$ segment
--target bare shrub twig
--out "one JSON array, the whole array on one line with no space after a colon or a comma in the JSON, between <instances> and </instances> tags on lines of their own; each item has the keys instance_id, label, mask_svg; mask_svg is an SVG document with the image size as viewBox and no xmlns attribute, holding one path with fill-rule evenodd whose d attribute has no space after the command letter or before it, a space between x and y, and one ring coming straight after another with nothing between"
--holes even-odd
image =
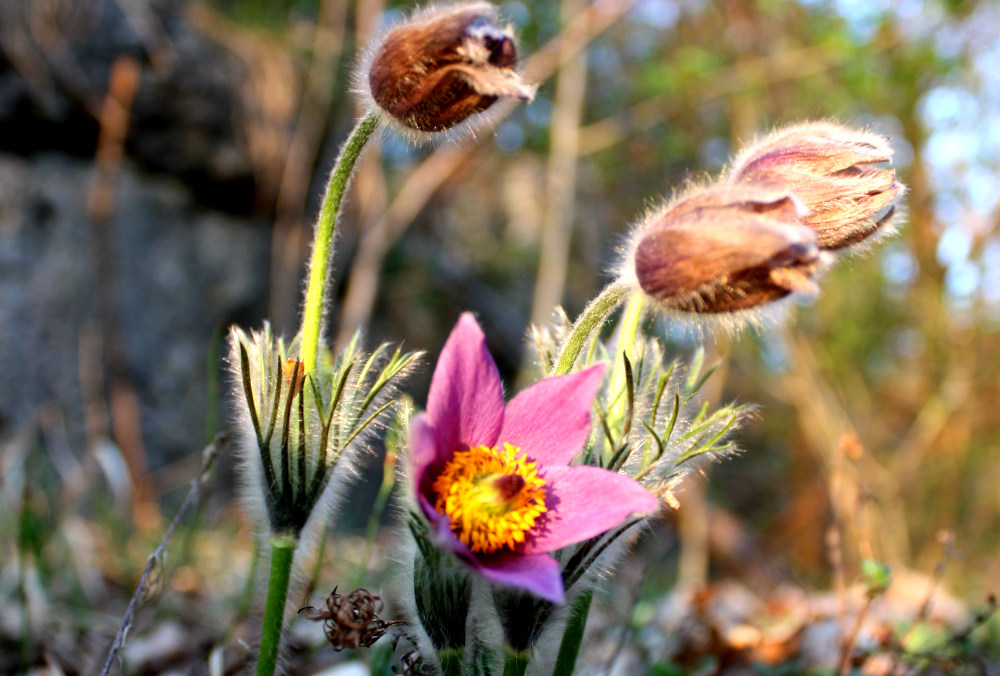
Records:
<instances>
[{"instance_id":1,"label":"bare shrub twig","mask_svg":"<svg viewBox=\"0 0 1000 676\"><path fill-rule=\"evenodd\" d=\"M164 559L167 546L176 528L185 514L197 501L200 496L203 480L213 465L218 455L227 445L228 439L225 433L219 433L204 450L202 468L197 477L193 480L189 491L172 522L157 547L148 558L144 571L126 611L119 629L111 646L100 676L108 676L116 656L123 647L134 620L136 609L145 596L148 581L156 568L157 563Z\"/></svg>"}]
</instances>

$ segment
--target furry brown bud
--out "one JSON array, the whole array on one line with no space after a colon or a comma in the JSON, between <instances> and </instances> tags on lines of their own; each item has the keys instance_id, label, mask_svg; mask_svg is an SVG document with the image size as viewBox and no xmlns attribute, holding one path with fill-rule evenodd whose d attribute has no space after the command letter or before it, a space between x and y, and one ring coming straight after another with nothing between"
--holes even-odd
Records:
<instances>
[{"instance_id":1,"label":"furry brown bud","mask_svg":"<svg viewBox=\"0 0 1000 676\"><path fill-rule=\"evenodd\" d=\"M891 161L893 152L887 140L881 136L828 123L807 123L776 131L743 151L737 158L729 174L730 182L736 184L747 182L770 184L795 193L808 211L801 222L815 230L820 248L830 250L842 249L856 244L880 230L886 231L896 210L894 204L904 191L904 186L897 181L894 169L876 166Z\"/></svg>"},{"instance_id":2,"label":"furry brown bud","mask_svg":"<svg viewBox=\"0 0 1000 676\"><path fill-rule=\"evenodd\" d=\"M495 9L485 2L430 9L390 31L375 50L368 73L368 82L373 99L389 116L404 127L423 132L436 132L450 129L472 115L487 110L499 97L506 96L530 101L535 89L523 83L516 72L517 54L511 30L495 23Z\"/></svg>"},{"instance_id":3,"label":"furry brown bud","mask_svg":"<svg viewBox=\"0 0 1000 676\"><path fill-rule=\"evenodd\" d=\"M637 283L644 292L665 307L685 312L724 313L748 309L780 299L795 291L816 292L814 277L819 267L820 255L815 233L800 224L801 206L790 194L762 186L742 185L738 186L719 186L695 192L654 215L638 233L631 258Z\"/></svg>"}]
</instances>

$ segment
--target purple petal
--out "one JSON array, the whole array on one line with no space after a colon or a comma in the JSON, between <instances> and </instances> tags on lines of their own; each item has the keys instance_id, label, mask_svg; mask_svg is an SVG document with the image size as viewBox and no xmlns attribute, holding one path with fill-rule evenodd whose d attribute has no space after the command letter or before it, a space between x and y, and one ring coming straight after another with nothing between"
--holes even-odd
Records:
<instances>
[{"instance_id":1,"label":"purple petal","mask_svg":"<svg viewBox=\"0 0 1000 676\"><path fill-rule=\"evenodd\" d=\"M555 551L565 546L591 538L624 523L629 516L649 513L658 509L659 501L640 484L628 476L593 466L549 467L545 472L548 493L545 501L549 508L539 531L531 534L523 549L525 554L536 554Z\"/></svg>"},{"instance_id":2,"label":"purple petal","mask_svg":"<svg viewBox=\"0 0 1000 676\"><path fill-rule=\"evenodd\" d=\"M572 461L586 440L591 427L590 411L605 368L602 363L581 372L544 379L522 391L508 404L499 440L523 449L530 458L545 466L565 465Z\"/></svg>"},{"instance_id":3,"label":"purple petal","mask_svg":"<svg viewBox=\"0 0 1000 676\"><path fill-rule=\"evenodd\" d=\"M409 456L412 476L416 490L417 499L421 509L431 525L431 535L436 544L461 556L471 557L472 553L467 546L456 538L451 529L451 518L437 511L434 506L437 497L432 490L433 480L440 470L439 466L451 456L451 452L440 447L436 441L435 430L427 423L425 414L418 414L412 418L409 428Z\"/></svg>"},{"instance_id":4,"label":"purple petal","mask_svg":"<svg viewBox=\"0 0 1000 676\"><path fill-rule=\"evenodd\" d=\"M471 568L494 582L526 589L545 599L559 604L564 598L561 570L557 561L546 554L524 555L509 552L493 555L478 556L453 534L449 517L439 513L429 504L423 496L419 496L419 501L431 524L431 537L435 544L444 550L449 551Z\"/></svg>"},{"instance_id":5,"label":"purple petal","mask_svg":"<svg viewBox=\"0 0 1000 676\"><path fill-rule=\"evenodd\" d=\"M505 585L525 589L540 597L553 603L562 603L565 598L560 566L554 558L545 554L526 555L508 553L499 555L477 559L479 572L492 581Z\"/></svg>"},{"instance_id":6,"label":"purple petal","mask_svg":"<svg viewBox=\"0 0 1000 676\"><path fill-rule=\"evenodd\" d=\"M465 313L458 320L443 348L434 371L429 390L426 411L427 420L434 429L438 447L448 454L466 447L479 445L492 446L496 443L504 415L504 406L502 386L498 370L487 348L484 334L470 313Z\"/></svg>"},{"instance_id":7,"label":"purple petal","mask_svg":"<svg viewBox=\"0 0 1000 676\"><path fill-rule=\"evenodd\" d=\"M411 419L408 430L408 451L407 456L409 460L411 475L418 486L427 468L435 462L442 459L436 440L434 429L429 425L424 414L417 414Z\"/></svg>"},{"instance_id":8,"label":"purple petal","mask_svg":"<svg viewBox=\"0 0 1000 676\"><path fill-rule=\"evenodd\" d=\"M446 447L442 447L438 442L435 429L428 424L426 415L418 414L410 420L408 438L408 455L410 470L416 493L421 499L421 506L429 519L439 514L432 508L434 501L431 491L433 480L441 465L449 459L452 451ZM431 504L424 506L425 500Z\"/></svg>"}]
</instances>

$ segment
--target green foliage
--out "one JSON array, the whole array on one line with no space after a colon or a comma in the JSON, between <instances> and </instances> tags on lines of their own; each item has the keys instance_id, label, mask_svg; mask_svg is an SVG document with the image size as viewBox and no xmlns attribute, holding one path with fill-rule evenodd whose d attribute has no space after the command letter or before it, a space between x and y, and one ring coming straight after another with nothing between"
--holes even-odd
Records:
<instances>
[{"instance_id":1,"label":"green foliage","mask_svg":"<svg viewBox=\"0 0 1000 676\"><path fill-rule=\"evenodd\" d=\"M293 20L307 17L311 19L317 15L321 0L215 0L215 4L235 21L242 25L258 31L278 31L288 26Z\"/></svg>"},{"instance_id":2,"label":"green foliage","mask_svg":"<svg viewBox=\"0 0 1000 676\"><path fill-rule=\"evenodd\" d=\"M669 662L658 662L651 666L650 673L649 671L650 676L687 676L689 672Z\"/></svg>"},{"instance_id":3,"label":"green foliage","mask_svg":"<svg viewBox=\"0 0 1000 676\"><path fill-rule=\"evenodd\" d=\"M877 596L882 594L887 590L891 583L891 569L888 565L870 558L866 558L861 561L861 572L867 595L871 597Z\"/></svg>"},{"instance_id":4,"label":"green foliage","mask_svg":"<svg viewBox=\"0 0 1000 676\"><path fill-rule=\"evenodd\" d=\"M408 521L408 527L417 545L413 566L413 593L419 620L436 651L444 673L460 673L466 645L466 627L471 603L472 585L469 575L450 555L441 551L430 539L426 524L420 516L411 512Z\"/></svg>"}]
</instances>

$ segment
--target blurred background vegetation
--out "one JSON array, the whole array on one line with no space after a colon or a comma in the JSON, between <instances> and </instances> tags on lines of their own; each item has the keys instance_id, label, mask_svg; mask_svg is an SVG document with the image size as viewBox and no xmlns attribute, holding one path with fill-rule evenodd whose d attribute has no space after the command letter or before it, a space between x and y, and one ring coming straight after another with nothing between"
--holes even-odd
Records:
<instances>
[{"instance_id":1,"label":"blurred background vegetation","mask_svg":"<svg viewBox=\"0 0 1000 676\"><path fill-rule=\"evenodd\" d=\"M364 324L371 342L392 341L436 353L460 311L477 312L508 384L529 356L523 333L561 302L572 316L612 277L617 250L642 212L685 184L718 174L743 141L791 121L828 118L891 137L908 213L899 234L838 265L823 282L823 292L778 327L708 340L709 358L720 363L709 397L761 404L756 420L738 434L744 453L713 467L708 481L687 487L655 546L665 584L694 586L728 576L764 586L788 579L818 590L853 583L865 557L931 577L948 549L944 586L973 607L1000 581L1000 73L1000 5L990 0L677 0L512 0L500 12L517 29L526 77L541 84L532 104L494 110L494 127L420 147L386 132L364 158L341 226L335 264L339 278L329 336L338 342ZM2 593L24 612L3 612L4 670L44 662L37 633L55 625L63 652L102 656L148 556L199 469L202 448L230 419L221 337L233 321L251 329L267 319L288 336L296 324L305 256L325 174L359 111L350 92L358 48L410 6L376 0L7 0L0 7L0 476L4 493ZM252 561L251 535L232 499L233 463L224 455L194 526L181 537L157 618L196 603L204 628L232 624ZM352 577L382 465L375 457L342 521L344 574ZM660 323L682 357L695 347L691 335ZM410 382L418 406L426 391L429 367Z\"/></svg>"}]
</instances>

